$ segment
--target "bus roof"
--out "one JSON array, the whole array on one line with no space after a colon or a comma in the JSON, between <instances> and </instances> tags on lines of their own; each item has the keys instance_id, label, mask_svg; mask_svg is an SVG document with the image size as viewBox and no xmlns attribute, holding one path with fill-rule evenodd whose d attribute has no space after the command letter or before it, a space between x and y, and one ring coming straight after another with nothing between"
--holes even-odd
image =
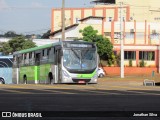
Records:
<instances>
[{"instance_id":1,"label":"bus roof","mask_svg":"<svg viewBox=\"0 0 160 120\"><path fill-rule=\"evenodd\" d=\"M42 49L51 47L57 45L61 45L62 44L60 40L59 42L59 40L54 40L53 43L40 46L32 48L26 49L19 51L14 52L13 55L21 54L30 52ZM65 40L67 41L62 41L63 42L73 42L77 43L81 42L82 43L91 43L93 42L88 42L81 40L76 41L78 40Z\"/></svg>"},{"instance_id":2,"label":"bus roof","mask_svg":"<svg viewBox=\"0 0 160 120\"><path fill-rule=\"evenodd\" d=\"M19 54L26 53L38 50L45 48L48 48L55 45L60 45L60 42L55 42L51 44L47 44L45 45L32 48L26 49L19 51L14 52L13 55Z\"/></svg>"}]
</instances>

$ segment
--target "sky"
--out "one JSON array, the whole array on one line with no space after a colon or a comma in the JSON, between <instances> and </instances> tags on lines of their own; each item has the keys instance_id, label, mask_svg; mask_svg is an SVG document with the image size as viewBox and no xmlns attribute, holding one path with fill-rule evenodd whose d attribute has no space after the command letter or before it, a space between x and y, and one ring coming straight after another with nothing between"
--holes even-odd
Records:
<instances>
[{"instance_id":1,"label":"sky","mask_svg":"<svg viewBox=\"0 0 160 120\"><path fill-rule=\"evenodd\" d=\"M8 31L14 31L18 34L42 34L51 28L51 12L52 8L61 8L62 4L62 0L0 0L0 34L3 34L7 32ZM82 7L92 7L94 4L89 3L93 0L65 0L65 7L75 7L73 8Z\"/></svg>"}]
</instances>

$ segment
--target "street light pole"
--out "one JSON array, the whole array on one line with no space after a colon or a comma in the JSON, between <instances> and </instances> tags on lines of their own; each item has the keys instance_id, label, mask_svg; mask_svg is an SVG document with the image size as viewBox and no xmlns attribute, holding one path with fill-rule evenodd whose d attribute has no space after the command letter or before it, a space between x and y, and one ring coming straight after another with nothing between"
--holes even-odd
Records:
<instances>
[{"instance_id":1,"label":"street light pole","mask_svg":"<svg viewBox=\"0 0 160 120\"><path fill-rule=\"evenodd\" d=\"M65 6L65 0L62 0L62 41L65 40L65 8L64 10Z\"/></svg>"},{"instance_id":2,"label":"street light pole","mask_svg":"<svg viewBox=\"0 0 160 120\"><path fill-rule=\"evenodd\" d=\"M121 71L120 69L121 74L121 78L124 78L124 47L123 43L124 45L123 40L123 21L122 10L122 6L123 2L120 2L120 40L121 48L120 46L121 50Z\"/></svg>"},{"instance_id":3,"label":"street light pole","mask_svg":"<svg viewBox=\"0 0 160 120\"><path fill-rule=\"evenodd\" d=\"M158 62L159 60L158 65L158 72L160 75L160 40L159 38L159 42L158 51ZM159 35L160 35L160 34L159 33Z\"/></svg>"}]
</instances>

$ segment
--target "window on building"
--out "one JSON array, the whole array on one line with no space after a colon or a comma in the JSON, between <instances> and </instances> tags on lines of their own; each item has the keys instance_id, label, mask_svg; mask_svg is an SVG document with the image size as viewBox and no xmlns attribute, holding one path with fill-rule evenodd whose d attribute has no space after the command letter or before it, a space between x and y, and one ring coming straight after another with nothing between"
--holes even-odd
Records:
<instances>
[{"instance_id":1,"label":"window on building","mask_svg":"<svg viewBox=\"0 0 160 120\"><path fill-rule=\"evenodd\" d=\"M122 19L124 21L126 21L126 17L123 16ZM120 16L118 21L122 20L121 19L121 18Z\"/></svg>"},{"instance_id":2,"label":"window on building","mask_svg":"<svg viewBox=\"0 0 160 120\"><path fill-rule=\"evenodd\" d=\"M134 32L126 32L125 34L125 38L128 39L134 39Z\"/></svg>"},{"instance_id":3,"label":"window on building","mask_svg":"<svg viewBox=\"0 0 160 120\"><path fill-rule=\"evenodd\" d=\"M144 39L144 32L137 32L136 34L136 38L139 39Z\"/></svg>"},{"instance_id":4,"label":"window on building","mask_svg":"<svg viewBox=\"0 0 160 120\"><path fill-rule=\"evenodd\" d=\"M159 40L159 34L155 33L154 33L150 34L151 41L152 40Z\"/></svg>"},{"instance_id":5,"label":"window on building","mask_svg":"<svg viewBox=\"0 0 160 120\"><path fill-rule=\"evenodd\" d=\"M125 17L123 17L123 21L126 21Z\"/></svg>"},{"instance_id":6,"label":"window on building","mask_svg":"<svg viewBox=\"0 0 160 120\"><path fill-rule=\"evenodd\" d=\"M112 20L112 17L108 17L107 20L109 22L113 21Z\"/></svg>"},{"instance_id":7,"label":"window on building","mask_svg":"<svg viewBox=\"0 0 160 120\"><path fill-rule=\"evenodd\" d=\"M139 59L142 60L147 60L151 61L155 60L155 52L153 51L140 51L139 54Z\"/></svg>"},{"instance_id":8,"label":"window on building","mask_svg":"<svg viewBox=\"0 0 160 120\"><path fill-rule=\"evenodd\" d=\"M104 32L105 36L109 36L110 37L111 36L111 32L105 32L105 34Z\"/></svg>"},{"instance_id":9,"label":"window on building","mask_svg":"<svg viewBox=\"0 0 160 120\"><path fill-rule=\"evenodd\" d=\"M124 51L124 59L127 60L131 60L129 59L135 60L136 58L136 51Z\"/></svg>"},{"instance_id":10,"label":"window on building","mask_svg":"<svg viewBox=\"0 0 160 120\"><path fill-rule=\"evenodd\" d=\"M154 19L155 21L159 21L160 19L160 17L155 17Z\"/></svg>"},{"instance_id":11,"label":"window on building","mask_svg":"<svg viewBox=\"0 0 160 120\"><path fill-rule=\"evenodd\" d=\"M114 39L119 39L120 37L120 32L114 32Z\"/></svg>"},{"instance_id":12,"label":"window on building","mask_svg":"<svg viewBox=\"0 0 160 120\"><path fill-rule=\"evenodd\" d=\"M73 40L80 39L78 37L66 37L66 40Z\"/></svg>"}]
</instances>

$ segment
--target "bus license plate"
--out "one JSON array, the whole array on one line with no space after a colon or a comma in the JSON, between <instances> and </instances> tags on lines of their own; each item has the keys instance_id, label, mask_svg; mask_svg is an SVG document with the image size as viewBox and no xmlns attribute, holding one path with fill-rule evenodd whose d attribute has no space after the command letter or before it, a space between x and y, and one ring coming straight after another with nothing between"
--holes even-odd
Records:
<instances>
[{"instance_id":1,"label":"bus license plate","mask_svg":"<svg viewBox=\"0 0 160 120\"><path fill-rule=\"evenodd\" d=\"M78 81L78 83L85 83L85 81Z\"/></svg>"}]
</instances>

